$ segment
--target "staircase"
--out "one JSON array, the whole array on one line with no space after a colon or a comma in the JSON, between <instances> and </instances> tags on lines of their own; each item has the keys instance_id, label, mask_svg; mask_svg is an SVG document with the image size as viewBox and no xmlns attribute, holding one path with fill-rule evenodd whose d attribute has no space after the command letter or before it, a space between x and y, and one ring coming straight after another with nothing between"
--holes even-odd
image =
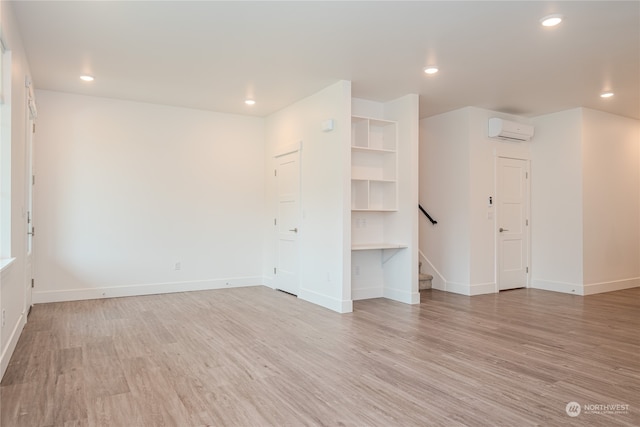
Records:
<instances>
[{"instance_id":1,"label":"staircase","mask_svg":"<svg viewBox=\"0 0 640 427\"><path fill-rule=\"evenodd\" d=\"M432 287L432 282L433 276L429 274L427 274L421 273L422 262L420 262L419 265L419 291L431 289Z\"/></svg>"},{"instance_id":2,"label":"staircase","mask_svg":"<svg viewBox=\"0 0 640 427\"><path fill-rule=\"evenodd\" d=\"M422 263L420 260L419 265L419 291L432 289L432 282L433 276L429 274L423 274L421 271ZM419 209L434 226L438 224L438 221L434 220L432 216L421 206L423 205L418 204Z\"/></svg>"}]
</instances>

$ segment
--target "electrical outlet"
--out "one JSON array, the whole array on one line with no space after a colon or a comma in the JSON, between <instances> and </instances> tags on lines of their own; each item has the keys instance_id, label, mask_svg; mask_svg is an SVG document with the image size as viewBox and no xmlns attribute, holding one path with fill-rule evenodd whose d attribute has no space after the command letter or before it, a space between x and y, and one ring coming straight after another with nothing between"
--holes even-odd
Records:
<instances>
[{"instance_id":1,"label":"electrical outlet","mask_svg":"<svg viewBox=\"0 0 640 427\"><path fill-rule=\"evenodd\" d=\"M175 263L175 271L180 271L182 266L180 261L179 261Z\"/></svg>"},{"instance_id":2,"label":"electrical outlet","mask_svg":"<svg viewBox=\"0 0 640 427\"><path fill-rule=\"evenodd\" d=\"M355 266L355 276L359 276L360 274L360 266Z\"/></svg>"}]
</instances>

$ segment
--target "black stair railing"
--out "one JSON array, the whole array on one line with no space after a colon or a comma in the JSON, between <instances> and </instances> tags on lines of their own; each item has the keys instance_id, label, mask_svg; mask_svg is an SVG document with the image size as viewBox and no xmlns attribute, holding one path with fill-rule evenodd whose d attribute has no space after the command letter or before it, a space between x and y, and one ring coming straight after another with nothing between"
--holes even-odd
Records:
<instances>
[{"instance_id":1,"label":"black stair railing","mask_svg":"<svg viewBox=\"0 0 640 427\"><path fill-rule=\"evenodd\" d=\"M427 211L419 204L419 209L427 218L433 225L437 225L437 221L433 219Z\"/></svg>"}]
</instances>

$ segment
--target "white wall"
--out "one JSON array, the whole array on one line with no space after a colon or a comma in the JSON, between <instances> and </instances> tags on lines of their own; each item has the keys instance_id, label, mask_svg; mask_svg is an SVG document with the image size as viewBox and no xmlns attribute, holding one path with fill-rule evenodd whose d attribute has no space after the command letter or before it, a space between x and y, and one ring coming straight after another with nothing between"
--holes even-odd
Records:
<instances>
[{"instance_id":1,"label":"white wall","mask_svg":"<svg viewBox=\"0 0 640 427\"><path fill-rule=\"evenodd\" d=\"M640 175L640 121L582 108L578 108L535 118L537 137L532 149L533 161L541 171L533 173L533 203L532 224L534 232L533 245L533 287L582 295L640 286Z\"/></svg>"},{"instance_id":2,"label":"white wall","mask_svg":"<svg viewBox=\"0 0 640 427\"><path fill-rule=\"evenodd\" d=\"M37 180L35 188L36 266L36 285L33 302L41 302L262 284L262 227L264 196L264 119L164 106L43 91L38 91L39 117L36 152ZM181 269L176 272L175 263L181 263Z\"/></svg>"},{"instance_id":3,"label":"white wall","mask_svg":"<svg viewBox=\"0 0 640 427\"><path fill-rule=\"evenodd\" d=\"M583 148L582 152L583 172L583 209L584 227L583 234L584 252L583 257L585 294L624 287L640 286L640 223L638 219L640 212L640 162L638 161L640 149L640 122L622 117L589 109L583 109Z\"/></svg>"},{"instance_id":4,"label":"white wall","mask_svg":"<svg viewBox=\"0 0 640 427\"><path fill-rule=\"evenodd\" d=\"M25 195L26 191L25 162L26 122L27 115L25 77L31 74L19 34L17 30L10 2L2 1L0 4L2 37L11 53L12 65L10 95L5 98L5 102L11 102L11 241L11 257L15 258L12 264L0 273L0 305L4 315L4 324L0 329L0 378L5 372L22 330L26 322L27 310L25 294L27 283L25 268L26 245ZM2 126L8 125L3 122Z\"/></svg>"},{"instance_id":5,"label":"white wall","mask_svg":"<svg viewBox=\"0 0 640 427\"><path fill-rule=\"evenodd\" d=\"M439 224L433 225L421 214L419 218L420 242L420 249L423 254L423 272L433 273L433 288L443 290L449 290L459 284L468 285L470 281L470 226L468 218L469 212L469 182L470 178L468 141L469 137L468 121L469 109L462 109L420 120L420 145L419 200L422 205Z\"/></svg>"},{"instance_id":6,"label":"white wall","mask_svg":"<svg viewBox=\"0 0 640 427\"><path fill-rule=\"evenodd\" d=\"M340 81L266 118L267 167L264 176L267 187L266 199L267 213L263 222L267 230L271 230L267 235L264 246L266 283L273 285L273 267L275 263L275 231L272 220L276 216L275 189L273 175L274 157L282 147L302 141L301 160L301 199L302 221L298 235L300 263L300 288L298 297L339 312L352 312L350 281L350 257L344 254L350 254L350 172L349 156L351 120L351 83L346 81ZM335 128L332 132L321 132L321 122L334 118Z\"/></svg>"},{"instance_id":7,"label":"white wall","mask_svg":"<svg viewBox=\"0 0 640 427\"><path fill-rule=\"evenodd\" d=\"M582 116L580 108L537 117L533 120L536 128L535 143L532 147L532 220L531 224L533 232L532 247L532 286L539 288L553 290L563 289L568 292L577 292L583 281L583 260L582 256L583 236L582 161L581 157L582 147Z\"/></svg>"}]
</instances>

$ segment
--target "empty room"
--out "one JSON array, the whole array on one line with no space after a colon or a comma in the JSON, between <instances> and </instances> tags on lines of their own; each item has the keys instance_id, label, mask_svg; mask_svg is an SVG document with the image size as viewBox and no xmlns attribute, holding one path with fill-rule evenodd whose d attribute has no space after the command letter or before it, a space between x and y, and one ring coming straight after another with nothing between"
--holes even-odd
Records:
<instances>
[{"instance_id":1,"label":"empty room","mask_svg":"<svg viewBox=\"0 0 640 427\"><path fill-rule=\"evenodd\" d=\"M640 7L640 1L505 2L495 1L0 1L0 426L37 426L635 426L640 425Z\"/></svg>"}]
</instances>

